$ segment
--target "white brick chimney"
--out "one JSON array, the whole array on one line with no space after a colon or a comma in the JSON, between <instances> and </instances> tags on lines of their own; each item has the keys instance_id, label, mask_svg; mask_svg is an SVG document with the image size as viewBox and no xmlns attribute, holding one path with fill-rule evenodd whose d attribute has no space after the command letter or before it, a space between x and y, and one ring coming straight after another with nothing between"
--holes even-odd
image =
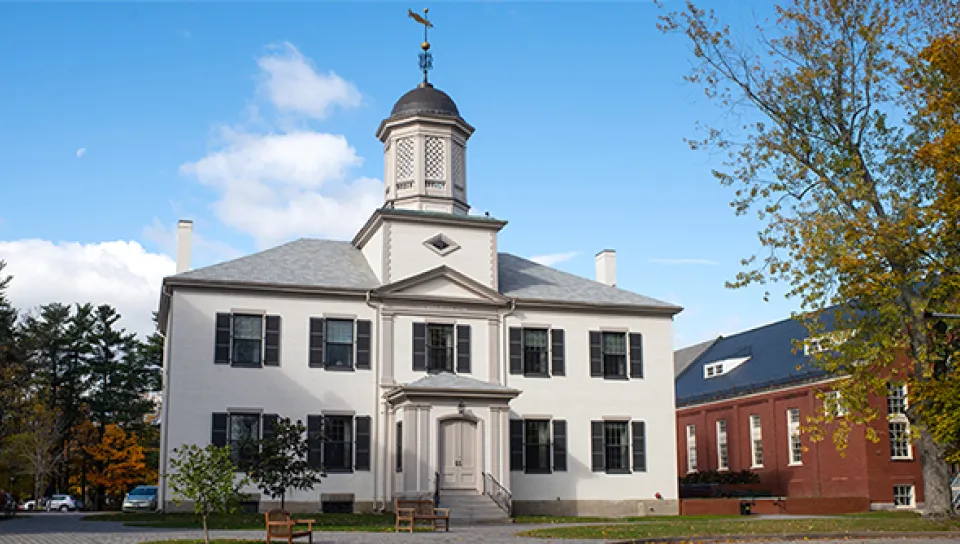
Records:
<instances>
[{"instance_id":1,"label":"white brick chimney","mask_svg":"<svg viewBox=\"0 0 960 544\"><path fill-rule=\"evenodd\" d=\"M182 220L178 221L177 240L176 274L190 270L191 246L193 224L191 220Z\"/></svg>"},{"instance_id":2,"label":"white brick chimney","mask_svg":"<svg viewBox=\"0 0 960 544\"><path fill-rule=\"evenodd\" d=\"M596 266L596 281L611 286L616 286L616 255L615 250L609 249L605 249L596 254L595 258Z\"/></svg>"}]
</instances>

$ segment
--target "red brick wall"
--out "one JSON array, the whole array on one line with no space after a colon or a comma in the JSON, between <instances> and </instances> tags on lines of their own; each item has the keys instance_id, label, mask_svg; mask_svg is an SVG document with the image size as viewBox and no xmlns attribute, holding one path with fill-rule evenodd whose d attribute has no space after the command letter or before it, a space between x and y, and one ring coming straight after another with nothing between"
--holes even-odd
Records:
<instances>
[{"instance_id":1,"label":"red brick wall","mask_svg":"<svg viewBox=\"0 0 960 544\"><path fill-rule=\"evenodd\" d=\"M784 500L758 499L751 502L751 515L760 514L825 515L864 512L870 510L870 501L865 497L837 497L835 498L793 498ZM704 515L739 515L741 499L681 499L680 514L685 516Z\"/></svg>"},{"instance_id":2,"label":"red brick wall","mask_svg":"<svg viewBox=\"0 0 960 544\"><path fill-rule=\"evenodd\" d=\"M686 425L696 424L698 471L717 470L718 462L716 420L727 420L729 471L748 469L757 473L766 489L777 495L795 498L809 497L866 498L874 502L892 503L893 484L915 484L918 501L922 501L920 466L918 461L895 461L890 459L887 425L885 420L873 423L881 438L880 443L869 442L863 428L855 428L850 434L845 455L841 456L834 446L831 435L832 429L825 429L825 439L817 444L801 434L802 443L807 449L803 453L801 465L789 465L787 409L799 408L801 423L822 405L814 393L820 388L829 389L829 382L786 389L677 410L678 471L681 476L687 473ZM755 414L760 416L763 432L764 467L752 469L749 418ZM886 414L886 398L874 398L872 402Z\"/></svg>"}]
</instances>

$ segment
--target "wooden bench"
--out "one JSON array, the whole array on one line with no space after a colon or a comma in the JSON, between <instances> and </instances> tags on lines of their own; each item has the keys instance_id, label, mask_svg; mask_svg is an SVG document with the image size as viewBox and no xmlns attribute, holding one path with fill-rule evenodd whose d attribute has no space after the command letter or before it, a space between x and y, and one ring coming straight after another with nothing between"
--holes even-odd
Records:
<instances>
[{"instance_id":1,"label":"wooden bench","mask_svg":"<svg viewBox=\"0 0 960 544\"><path fill-rule=\"evenodd\" d=\"M442 522L445 530L449 532L449 518L450 510L445 508L435 508L433 500L409 499L395 499L395 512L396 516L395 533L404 530L413 533L417 523L429 521L434 531L438 529L438 522Z\"/></svg>"},{"instance_id":2,"label":"wooden bench","mask_svg":"<svg viewBox=\"0 0 960 544\"><path fill-rule=\"evenodd\" d=\"M265 513L266 531L266 542L269 544L274 539L292 544L294 539L307 537L312 544L312 524L316 521L305 519L291 520L289 513L281 509L273 509ZM306 530L293 530L296 525L306 525Z\"/></svg>"}]
</instances>

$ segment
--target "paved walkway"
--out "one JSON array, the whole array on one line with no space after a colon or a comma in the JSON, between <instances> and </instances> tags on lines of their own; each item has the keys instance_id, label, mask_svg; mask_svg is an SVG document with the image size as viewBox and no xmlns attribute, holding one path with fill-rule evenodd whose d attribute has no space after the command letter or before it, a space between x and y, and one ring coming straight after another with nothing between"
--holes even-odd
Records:
<instances>
[{"instance_id":1,"label":"paved walkway","mask_svg":"<svg viewBox=\"0 0 960 544\"><path fill-rule=\"evenodd\" d=\"M0 521L0 544L135 544L149 540L202 538L202 531L192 530L127 527L118 522L82 522L83 514L35 514L28 518ZM411 544L415 543L460 544L476 543L489 544L537 544L541 543L586 544L598 544L598 540L548 540L515 537L513 533L537 527L524 525L504 525L500 526L453 527L449 533L422 533L412 534L347 532L315 532L314 539L315 544ZM263 539L263 531L211 531L211 538ZM925 544L960 544L960 540L938 539L904 539L896 542L921 542ZM830 544L891 544L892 540L845 540L828 542Z\"/></svg>"}]
</instances>

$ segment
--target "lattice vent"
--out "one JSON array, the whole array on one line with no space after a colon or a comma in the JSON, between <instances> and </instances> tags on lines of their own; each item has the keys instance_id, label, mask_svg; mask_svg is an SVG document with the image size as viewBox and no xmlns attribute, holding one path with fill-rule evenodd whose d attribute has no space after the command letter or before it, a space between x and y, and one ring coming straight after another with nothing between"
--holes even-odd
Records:
<instances>
[{"instance_id":1,"label":"lattice vent","mask_svg":"<svg viewBox=\"0 0 960 544\"><path fill-rule=\"evenodd\" d=\"M452 147L452 180L455 188L463 190L465 185L465 157L464 146L454 143Z\"/></svg>"},{"instance_id":2,"label":"lattice vent","mask_svg":"<svg viewBox=\"0 0 960 544\"><path fill-rule=\"evenodd\" d=\"M408 137L398 139L396 143L395 158L395 166L396 180L401 181L412 180L414 176L414 160L415 162L414 142L412 138Z\"/></svg>"},{"instance_id":3,"label":"lattice vent","mask_svg":"<svg viewBox=\"0 0 960 544\"><path fill-rule=\"evenodd\" d=\"M441 180L445 179L445 172L444 163L445 159L444 152L444 142L441 138L428 136L425 140L425 155L424 174L426 179L433 180Z\"/></svg>"}]
</instances>

